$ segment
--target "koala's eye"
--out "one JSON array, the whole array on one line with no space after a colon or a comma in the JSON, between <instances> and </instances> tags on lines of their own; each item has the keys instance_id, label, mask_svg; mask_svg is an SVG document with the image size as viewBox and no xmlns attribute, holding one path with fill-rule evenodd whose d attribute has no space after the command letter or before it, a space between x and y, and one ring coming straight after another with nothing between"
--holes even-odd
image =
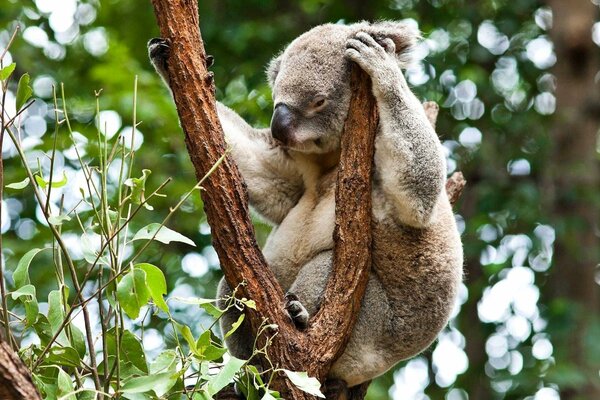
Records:
<instances>
[{"instance_id":1,"label":"koala's eye","mask_svg":"<svg viewBox=\"0 0 600 400\"><path fill-rule=\"evenodd\" d=\"M318 97L313 101L312 106L313 109L320 109L326 105L327 99L324 97L320 97L322 96Z\"/></svg>"}]
</instances>

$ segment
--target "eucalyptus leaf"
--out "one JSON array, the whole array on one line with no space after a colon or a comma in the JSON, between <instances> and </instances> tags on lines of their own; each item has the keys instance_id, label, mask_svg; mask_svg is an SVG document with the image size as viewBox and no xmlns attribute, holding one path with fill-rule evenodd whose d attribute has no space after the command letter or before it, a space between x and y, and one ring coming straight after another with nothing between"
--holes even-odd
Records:
<instances>
[{"instance_id":1,"label":"eucalyptus leaf","mask_svg":"<svg viewBox=\"0 0 600 400\"><path fill-rule=\"evenodd\" d=\"M121 389L122 393L144 393L153 390L158 386L162 384L172 382L174 385L176 378L173 380L172 373L167 372L163 373L154 374L146 376L134 377L125 382Z\"/></svg>"},{"instance_id":2,"label":"eucalyptus leaf","mask_svg":"<svg viewBox=\"0 0 600 400\"><path fill-rule=\"evenodd\" d=\"M34 179L35 179L37 184L43 189L46 189L49 185L53 188L60 188L64 186L68 183L67 177L65 172L63 170L63 176L61 180L57 181L53 180L51 184L51 186L49 180L47 180L41 176L39 175L34 175Z\"/></svg>"},{"instance_id":3,"label":"eucalyptus leaf","mask_svg":"<svg viewBox=\"0 0 600 400\"><path fill-rule=\"evenodd\" d=\"M36 289L32 284L27 284L16 290L11 293L11 297L15 300L19 299L25 307L26 321L25 327L30 327L34 325L37 320L39 311L39 306L36 297Z\"/></svg>"},{"instance_id":4,"label":"eucalyptus leaf","mask_svg":"<svg viewBox=\"0 0 600 400\"><path fill-rule=\"evenodd\" d=\"M243 313L242 312L238 318L238 320L231 325L231 329L226 333L224 337L226 338L233 334L241 325L243 322L245 318L245 314Z\"/></svg>"},{"instance_id":5,"label":"eucalyptus leaf","mask_svg":"<svg viewBox=\"0 0 600 400\"><path fill-rule=\"evenodd\" d=\"M28 177L23 180L22 181L6 185L6 188L18 190L23 189L28 186L28 185L30 181L29 177Z\"/></svg>"},{"instance_id":6,"label":"eucalyptus leaf","mask_svg":"<svg viewBox=\"0 0 600 400\"><path fill-rule=\"evenodd\" d=\"M4 80L8 79L15 69L16 67L16 62L15 64L14 62L9 65L1 69L0 70L0 80L4 81Z\"/></svg>"},{"instance_id":7,"label":"eucalyptus leaf","mask_svg":"<svg viewBox=\"0 0 600 400\"><path fill-rule=\"evenodd\" d=\"M57 386L57 396L62 400L78 400L73 392L74 390L72 378L61 368L57 368L58 369Z\"/></svg>"},{"instance_id":8,"label":"eucalyptus leaf","mask_svg":"<svg viewBox=\"0 0 600 400\"><path fill-rule=\"evenodd\" d=\"M66 221L70 221L71 219L69 216L65 215L59 215L57 216L50 216L48 219L49 223L53 225L58 226L62 225L62 223Z\"/></svg>"},{"instance_id":9,"label":"eucalyptus leaf","mask_svg":"<svg viewBox=\"0 0 600 400\"><path fill-rule=\"evenodd\" d=\"M145 263L135 264L134 268L138 268L144 271L146 275L146 283L152 299L158 308L168 313L168 306L163 297L167 292L167 286L164 274L159 268L151 264Z\"/></svg>"},{"instance_id":10,"label":"eucalyptus leaf","mask_svg":"<svg viewBox=\"0 0 600 400\"><path fill-rule=\"evenodd\" d=\"M122 364L129 363L138 371L148 374L148 368L143 348L139 339L133 333L128 330L124 330L120 332L120 343L119 354ZM117 348L117 344L115 328L110 328L106 334L107 348L109 356L116 357ZM123 377L127 377L127 375L122 375Z\"/></svg>"},{"instance_id":11,"label":"eucalyptus leaf","mask_svg":"<svg viewBox=\"0 0 600 400\"><path fill-rule=\"evenodd\" d=\"M235 357L231 357L217 374L213 376L209 379L208 384L207 390L210 395L214 395L230 383L233 379L236 373L238 373L242 367L247 361L239 359Z\"/></svg>"},{"instance_id":12,"label":"eucalyptus leaf","mask_svg":"<svg viewBox=\"0 0 600 400\"><path fill-rule=\"evenodd\" d=\"M309 377L306 372L297 372L283 369L283 371L291 382L297 387L302 390L316 397L325 398L325 396L321 393L320 389L321 385L317 379L313 377Z\"/></svg>"},{"instance_id":13,"label":"eucalyptus leaf","mask_svg":"<svg viewBox=\"0 0 600 400\"><path fill-rule=\"evenodd\" d=\"M166 350L159 354L156 358L150 365L149 370L151 374L155 374L163 372L174 372L177 366L178 358L177 353L173 350Z\"/></svg>"},{"instance_id":14,"label":"eucalyptus leaf","mask_svg":"<svg viewBox=\"0 0 600 400\"><path fill-rule=\"evenodd\" d=\"M143 169L141 178L131 178L127 179L124 183L126 186L131 187L131 197L134 204L140 204L144 203L144 207L150 210L154 208L144 202L145 200L145 196L144 198L146 180L151 173L151 171L147 169Z\"/></svg>"},{"instance_id":15,"label":"eucalyptus leaf","mask_svg":"<svg viewBox=\"0 0 600 400\"><path fill-rule=\"evenodd\" d=\"M33 92L30 85L30 77L28 73L26 73L21 76L18 83L16 99L16 109L19 111L31 96Z\"/></svg>"},{"instance_id":16,"label":"eucalyptus leaf","mask_svg":"<svg viewBox=\"0 0 600 400\"><path fill-rule=\"evenodd\" d=\"M163 243L168 244L172 242L181 242L196 247L193 241L185 236L158 223L151 223L138 231L134 236L133 241L140 240L155 240Z\"/></svg>"},{"instance_id":17,"label":"eucalyptus leaf","mask_svg":"<svg viewBox=\"0 0 600 400\"><path fill-rule=\"evenodd\" d=\"M80 367L81 359L77 351L73 348L68 346L66 347L53 346L49 351L43 362L47 365L57 365L75 367Z\"/></svg>"},{"instance_id":18,"label":"eucalyptus leaf","mask_svg":"<svg viewBox=\"0 0 600 400\"><path fill-rule=\"evenodd\" d=\"M60 290L54 290L49 293L48 298L48 320L52 328L52 333L55 335L65 318L64 303ZM70 344L68 339L64 330L62 330L58 336L56 341L59 345L64 346L69 346Z\"/></svg>"},{"instance_id":19,"label":"eucalyptus leaf","mask_svg":"<svg viewBox=\"0 0 600 400\"><path fill-rule=\"evenodd\" d=\"M42 251L50 248L34 248L26 253L19 261L15 270L13 274L14 286L18 289L30 283L29 272L29 268L32 261L35 256Z\"/></svg>"},{"instance_id":20,"label":"eucalyptus leaf","mask_svg":"<svg viewBox=\"0 0 600 400\"><path fill-rule=\"evenodd\" d=\"M147 304L147 303L150 298L150 292L146 284L146 273L141 269L134 268L129 273L125 275L117 285L116 296L123 310L130 318L135 319L139 316L140 308Z\"/></svg>"}]
</instances>

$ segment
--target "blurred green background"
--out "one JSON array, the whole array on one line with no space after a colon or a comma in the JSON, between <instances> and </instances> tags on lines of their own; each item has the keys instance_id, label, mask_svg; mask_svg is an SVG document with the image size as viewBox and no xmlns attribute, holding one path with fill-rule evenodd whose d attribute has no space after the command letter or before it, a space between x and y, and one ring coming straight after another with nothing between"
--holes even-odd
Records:
<instances>
[{"instance_id":1,"label":"blurred green background","mask_svg":"<svg viewBox=\"0 0 600 400\"><path fill-rule=\"evenodd\" d=\"M461 170L469 183L456 209L466 254L465 279L453 319L432 348L376 380L370 388L369 399L600 399L600 242L600 194L598 128L600 124L600 30L598 0L555 1L515 0L405 0L343 1L200 0L201 29L207 52L214 55L217 98L236 110L253 125L268 126L273 105L263 72L269 59L298 35L319 23L385 19L409 19L421 29L424 39L417 51L420 62L407 72L408 79L420 99L437 101L441 106L437 129L447 152L449 171ZM17 23L22 28L7 57L17 62L17 75L29 71L37 100L21 121L21 131L33 160L50 150L53 127L52 84L64 83L68 106L83 137L95 138L95 91L101 90L102 120L113 134L131 131L134 76L139 78L137 118L142 121L135 139L141 145L136 156L137 169L152 169L148 186L153 189L168 177L174 178L165 191L169 197L153 201L154 211L138 217L139 226L160 220L185 191L192 187L195 179L172 100L147 60L146 41L159 33L148 0L0 0L0 47L4 48ZM152 244L146 258L166 271L170 295L214 296L220 273L199 196L194 195L168 225L194 240L198 247ZM27 250L52 241L31 194L5 190L2 223L4 261L9 271ZM25 175L9 141L4 141L5 183L21 181ZM169 344L168 328L159 319L144 342L149 351L157 351ZM59 167L70 173L77 165L66 132L59 134ZM47 296L53 271L38 260L31 269L41 297ZM192 326L204 317L194 308L179 307L175 312ZM258 237L262 242L270 229L257 221ZM69 245L79 246L75 236Z\"/></svg>"}]
</instances>

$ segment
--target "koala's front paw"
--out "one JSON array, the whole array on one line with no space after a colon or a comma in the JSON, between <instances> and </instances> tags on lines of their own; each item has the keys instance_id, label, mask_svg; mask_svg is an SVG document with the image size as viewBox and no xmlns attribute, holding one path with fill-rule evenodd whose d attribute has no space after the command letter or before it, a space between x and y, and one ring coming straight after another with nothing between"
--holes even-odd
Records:
<instances>
[{"instance_id":1,"label":"koala's front paw","mask_svg":"<svg viewBox=\"0 0 600 400\"><path fill-rule=\"evenodd\" d=\"M355 62L374 79L395 69L398 69L397 63L393 55L395 52L395 46L392 40L387 38L378 38L378 41L366 32L359 32L349 39L346 44L346 57Z\"/></svg>"},{"instance_id":2,"label":"koala's front paw","mask_svg":"<svg viewBox=\"0 0 600 400\"><path fill-rule=\"evenodd\" d=\"M309 313L299 300L297 296L291 293L288 293L285 298L286 300L285 308L290 316L296 327L300 329L306 329L308 325Z\"/></svg>"}]
</instances>

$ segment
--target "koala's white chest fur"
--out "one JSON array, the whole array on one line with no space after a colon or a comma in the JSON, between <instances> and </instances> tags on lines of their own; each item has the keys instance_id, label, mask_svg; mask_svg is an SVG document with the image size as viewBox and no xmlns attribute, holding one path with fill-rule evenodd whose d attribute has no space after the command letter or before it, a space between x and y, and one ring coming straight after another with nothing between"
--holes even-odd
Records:
<instances>
[{"instance_id":1,"label":"koala's white chest fur","mask_svg":"<svg viewBox=\"0 0 600 400\"><path fill-rule=\"evenodd\" d=\"M332 235L334 227L335 213L335 207L334 190L328 190L324 195L313 188L306 190L296 205L278 226L273 229L263 250L266 260L274 271L284 290L289 289L303 265L319 253L333 248L333 240Z\"/></svg>"}]
</instances>

